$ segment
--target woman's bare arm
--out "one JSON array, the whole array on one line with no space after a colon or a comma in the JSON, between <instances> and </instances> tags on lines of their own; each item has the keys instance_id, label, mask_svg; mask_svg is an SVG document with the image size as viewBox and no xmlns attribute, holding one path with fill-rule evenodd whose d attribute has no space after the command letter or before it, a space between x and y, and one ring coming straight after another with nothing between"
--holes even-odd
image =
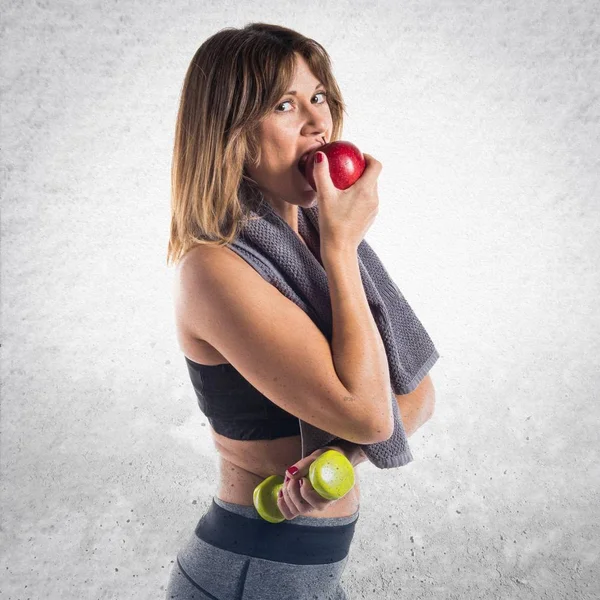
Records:
<instances>
[{"instance_id":1,"label":"woman's bare arm","mask_svg":"<svg viewBox=\"0 0 600 600\"><path fill-rule=\"evenodd\" d=\"M415 390L407 394L395 395L407 437L409 437L428 420L430 419L433 414L435 405L435 391L429 373L422 380Z\"/></svg>"},{"instance_id":2,"label":"woman's bare arm","mask_svg":"<svg viewBox=\"0 0 600 600\"><path fill-rule=\"evenodd\" d=\"M433 415L435 404L435 391L429 374L427 374L416 389L407 394L394 394L398 405L401 418L407 437L409 437L427 421ZM363 451L360 445L346 440L338 439L331 444L327 444L326 448L333 448L343 453L354 466L369 460Z\"/></svg>"},{"instance_id":3,"label":"woman's bare arm","mask_svg":"<svg viewBox=\"0 0 600 600\"><path fill-rule=\"evenodd\" d=\"M406 395L396 395L396 399L404 428L408 438L427 421L430 419L433 413L433 403L425 402L420 398L410 397L410 394Z\"/></svg>"}]
</instances>

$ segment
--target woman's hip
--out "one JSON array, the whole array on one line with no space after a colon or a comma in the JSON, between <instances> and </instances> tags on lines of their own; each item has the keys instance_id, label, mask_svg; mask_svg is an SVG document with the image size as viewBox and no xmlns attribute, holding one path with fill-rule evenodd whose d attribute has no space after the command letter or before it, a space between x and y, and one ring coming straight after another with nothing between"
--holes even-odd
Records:
<instances>
[{"instance_id":1,"label":"woman's hip","mask_svg":"<svg viewBox=\"0 0 600 600\"><path fill-rule=\"evenodd\" d=\"M177 561L172 570L167 593L167 600L209 599L224 600L344 600L346 596L339 582L345 567L359 514L343 517L324 518L298 517L290 521L274 524L261 519L253 507L227 503L215 497L206 513L200 519L194 533L177 555Z\"/></svg>"}]
</instances>

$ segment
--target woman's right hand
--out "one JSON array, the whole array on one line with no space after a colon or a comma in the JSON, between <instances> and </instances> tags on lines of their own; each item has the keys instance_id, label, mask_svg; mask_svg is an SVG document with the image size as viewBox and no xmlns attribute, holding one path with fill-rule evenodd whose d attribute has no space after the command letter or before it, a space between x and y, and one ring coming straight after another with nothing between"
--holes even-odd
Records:
<instances>
[{"instance_id":1,"label":"woman's right hand","mask_svg":"<svg viewBox=\"0 0 600 600\"><path fill-rule=\"evenodd\" d=\"M330 252L350 250L355 252L378 213L379 200L377 186L377 179L382 169L382 164L370 155L363 152L366 165L361 177L351 186L345 190L341 190L335 187L331 179L327 156L323 154L323 159L319 164L315 159L313 174L317 191L321 253L321 257Z\"/></svg>"}]
</instances>

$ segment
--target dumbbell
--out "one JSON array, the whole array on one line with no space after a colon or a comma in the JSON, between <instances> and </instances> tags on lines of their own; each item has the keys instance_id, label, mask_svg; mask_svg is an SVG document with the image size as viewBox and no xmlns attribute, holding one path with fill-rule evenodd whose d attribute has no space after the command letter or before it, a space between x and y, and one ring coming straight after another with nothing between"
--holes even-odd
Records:
<instances>
[{"instance_id":1,"label":"dumbbell","mask_svg":"<svg viewBox=\"0 0 600 600\"><path fill-rule=\"evenodd\" d=\"M313 488L322 497L329 500L336 500L342 498L353 488L355 481L354 468L345 455L335 450L327 450L309 465L309 479ZM278 494L284 483L284 478L279 475L272 475L263 480L253 491L253 503L257 511L262 518L272 523L279 523L286 519L277 506Z\"/></svg>"}]
</instances>

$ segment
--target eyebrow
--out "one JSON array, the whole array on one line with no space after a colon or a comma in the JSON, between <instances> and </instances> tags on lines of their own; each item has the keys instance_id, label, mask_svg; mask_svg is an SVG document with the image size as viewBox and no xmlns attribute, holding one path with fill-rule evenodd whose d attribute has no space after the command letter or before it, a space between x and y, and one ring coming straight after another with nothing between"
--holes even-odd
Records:
<instances>
[{"instance_id":1,"label":"eyebrow","mask_svg":"<svg viewBox=\"0 0 600 600\"><path fill-rule=\"evenodd\" d=\"M297 95L297 91L295 90L291 90L287 92L286 91L284 95L292 95L296 96ZM315 90L321 86L324 85L320 82L318 82L315 88Z\"/></svg>"}]
</instances>

